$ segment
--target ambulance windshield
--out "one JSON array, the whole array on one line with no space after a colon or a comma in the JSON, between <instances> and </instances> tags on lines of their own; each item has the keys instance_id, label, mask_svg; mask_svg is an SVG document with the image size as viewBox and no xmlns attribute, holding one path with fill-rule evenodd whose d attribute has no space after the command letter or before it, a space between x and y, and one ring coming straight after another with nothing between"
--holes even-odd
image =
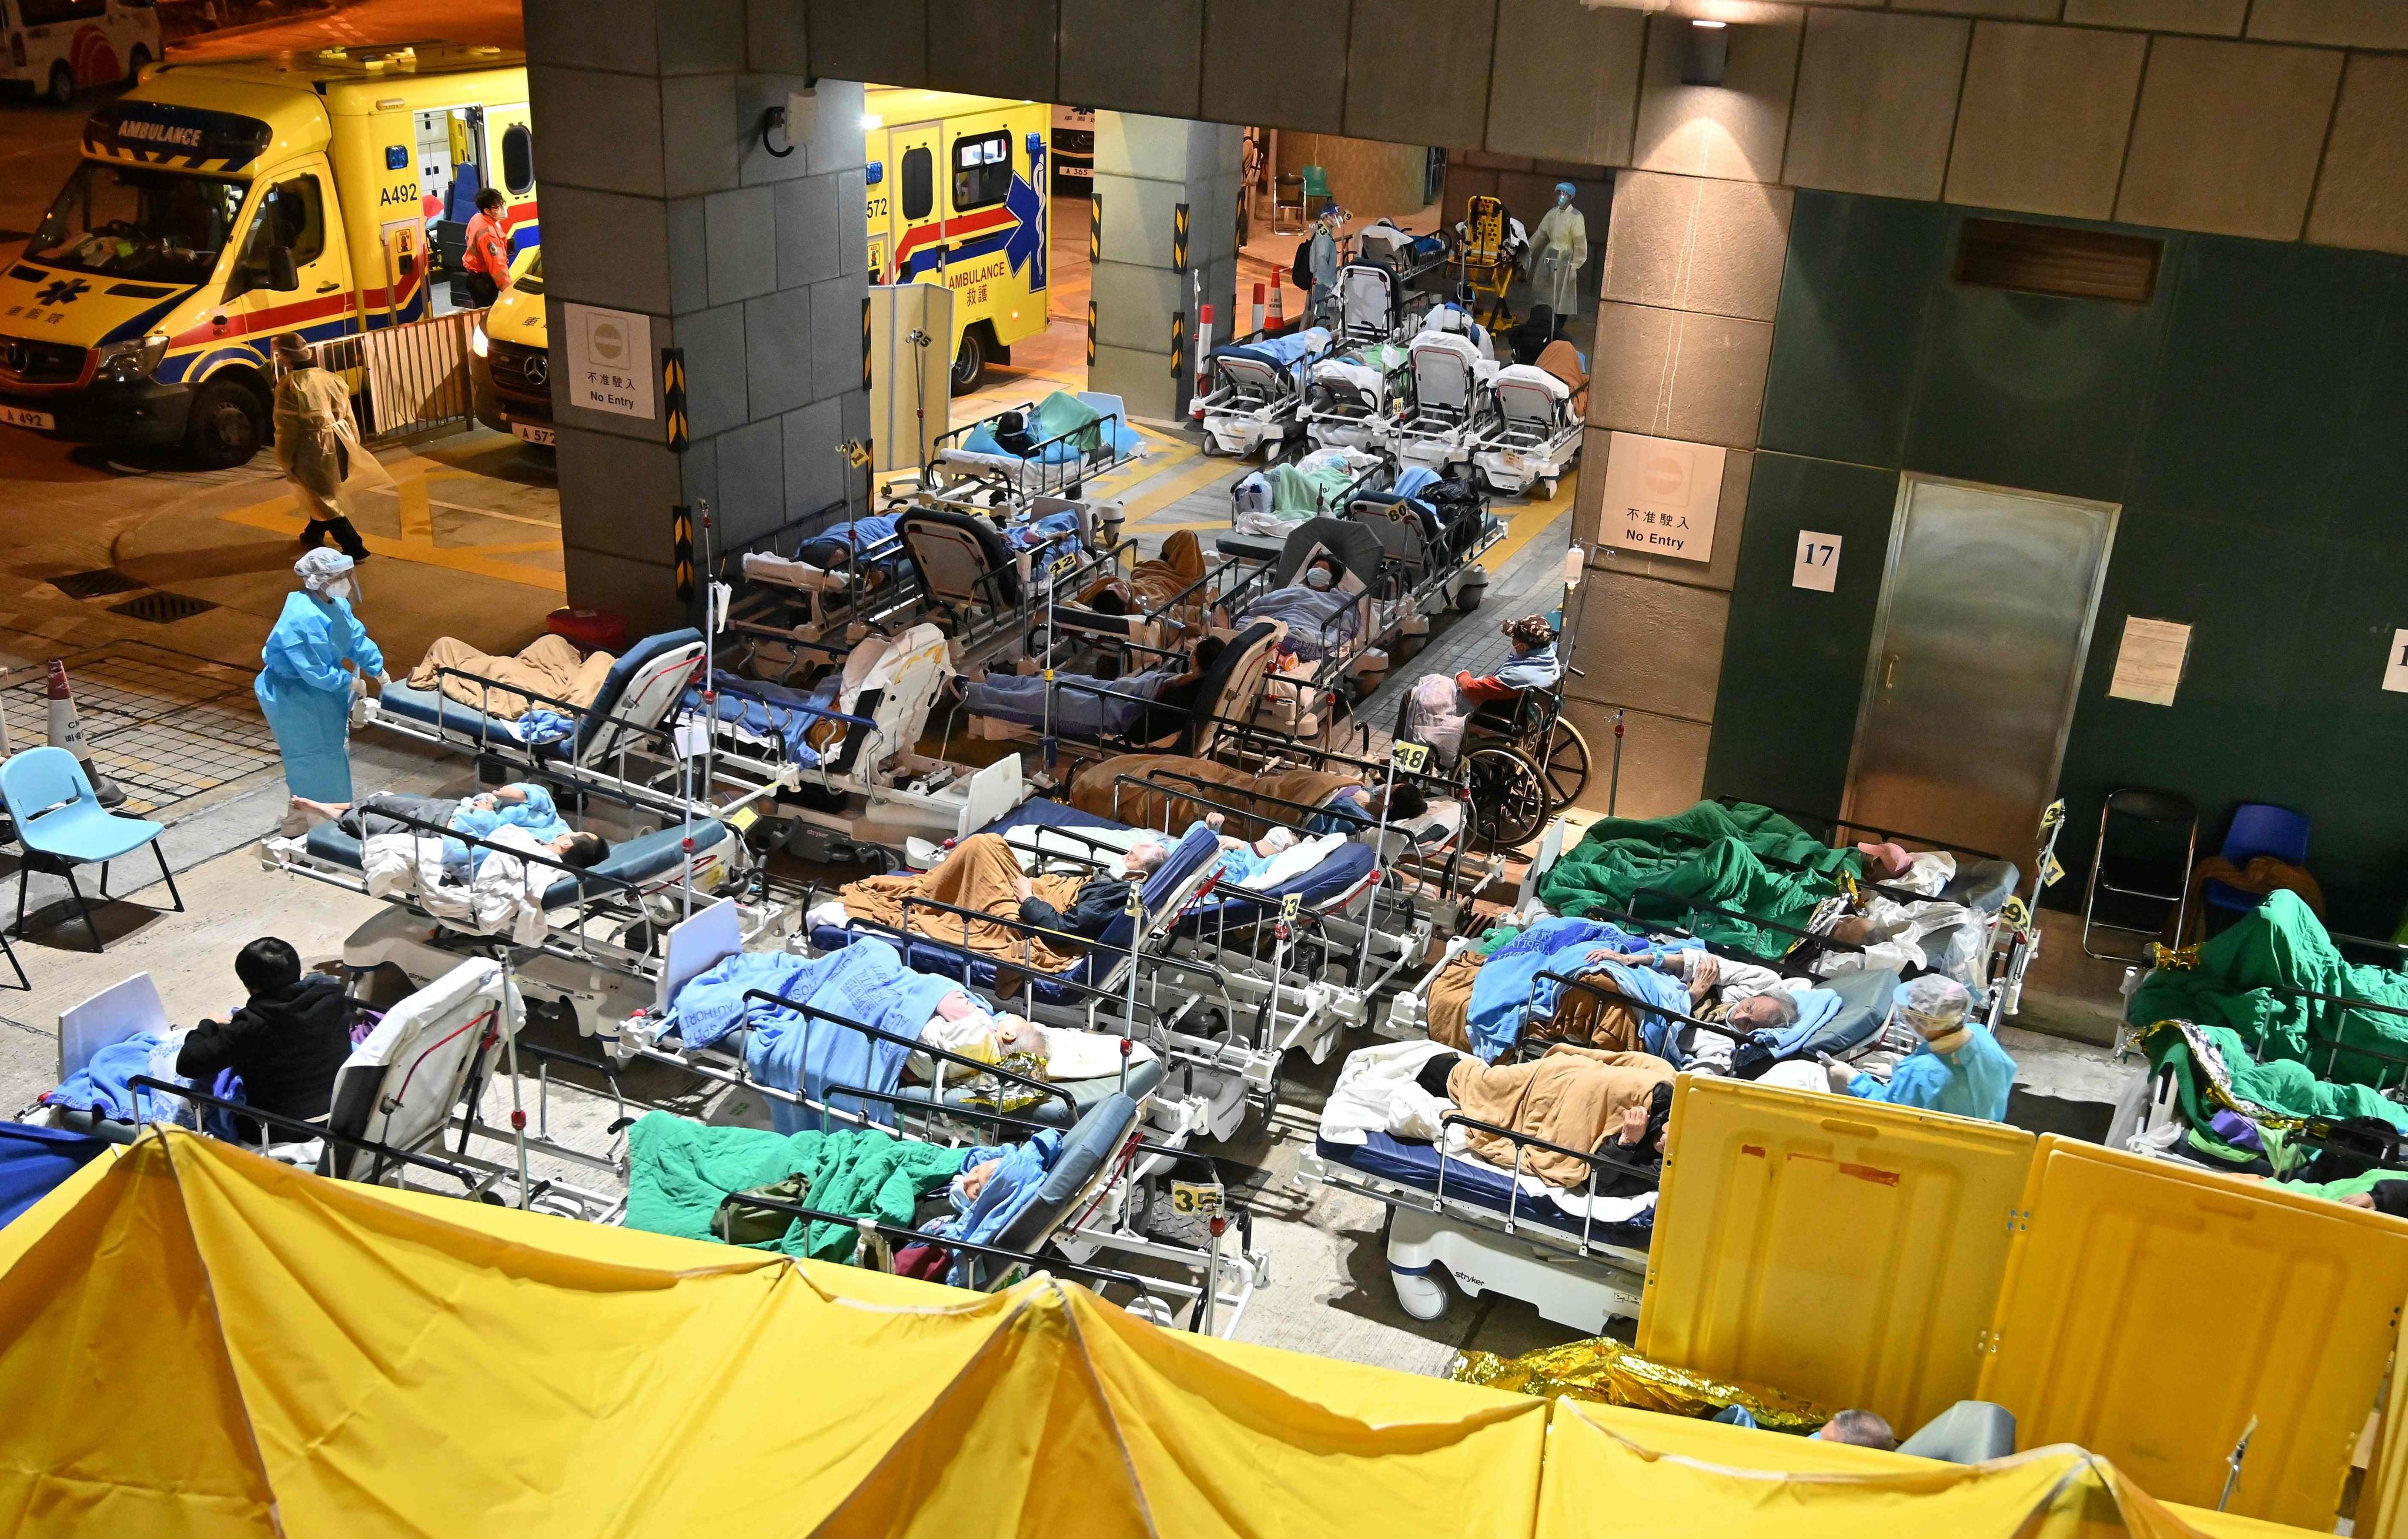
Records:
<instances>
[{"instance_id":1,"label":"ambulance windshield","mask_svg":"<svg viewBox=\"0 0 2408 1539\"><path fill-rule=\"evenodd\" d=\"M246 191L246 183L87 160L79 165L23 250L27 259L95 274L174 283L197 283L209 278L233 233Z\"/></svg>"}]
</instances>

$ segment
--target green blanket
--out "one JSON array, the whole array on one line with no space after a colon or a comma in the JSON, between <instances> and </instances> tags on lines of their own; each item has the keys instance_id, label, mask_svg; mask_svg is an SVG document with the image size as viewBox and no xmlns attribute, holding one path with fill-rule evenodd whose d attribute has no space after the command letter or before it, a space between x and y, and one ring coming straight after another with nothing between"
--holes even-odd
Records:
<instances>
[{"instance_id":1,"label":"green blanket","mask_svg":"<svg viewBox=\"0 0 2408 1539\"><path fill-rule=\"evenodd\" d=\"M1655 820L1606 819L1593 826L1542 879L1538 896L1556 913L1579 918L1609 909L1681 926L1713 943L1733 946L1768 959L1782 956L1796 944L1796 937L1713 912L1706 905L1802 929L1821 900L1838 891L1834 874L1860 875L1863 861L1857 852L1828 847L1786 818L1759 805L1702 802L1681 813ZM1764 864L1767 857L1808 868L1803 871L1773 869Z\"/></svg>"},{"instance_id":2,"label":"green blanket","mask_svg":"<svg viewBox=\"0 0 2408 1539\"><path fill-rule=\"evenodd\" d=\"M908 1227L919 1198L958 1174L965 1151L903 1140L876 1129L805 1131L789 1136L765 1129L708 1126L655 1110L630 1128L627 1228L692 1238L712 1239L712 1216L724 1197L801 1173L810 1180L804 1206ZM832 1223L811 1222L806 1250L805 1220L796 1219L775 1246L785 1253L835 1261L849 1260L858 1238L855 1230Z\"/></svg>"},{"instance_id":3,"label":"green blanket","mask_svg":"<svg viewBox=\"0 0 2408 1539\"><path fill-rule=\"evenodd\" d=\"M1326 463L1306 470L1294 462L1276 466L1270 472L1271 512L1276 515L1316 515L1334 509L1344 491L1357 478L1341 464Z\"/></svg>"},{"instance_id":4,"label":"green blanket","mask_svg":"<svg viewBox=\"0 0 2408 1539\"><path fill-rule=\"evenodd\" d=\"M2408 1007L2408 973L2344 960L2314 913L2295 893L2277 890L2250 914L2200 946L2194 970L2157 969L2145 977L2127 1006L2127 1020L2143 1028L2167 1018L2230 1028L2259 1058L2304 1060L2325 1078L2350 1084L2400 1084L2404 1067L2401 1063L2332 1049L2363 1046L2408 1057L2408 1017L2272 992L2270 985L2306 989L2379 1004Z\"/></svg>"},{"instance_id":5,"label":"green blanket","mask_svg":"<svg viewBox=\"0 0 2408 1539\"><path fill-rule=\"evenodd\" d=\"M1101 413L1068 392L1054 391L1028 415L1027 429L1038 443L1046 445L1066 433L1077 435L1069 440L1082 455L1093 455L1102 445Z\"/></svg>"},{"instance_id":6,"label":"green blanket","mask_svg":"<svg viewBox=\"0 0 2408 1539\"><path fill-rule=\"evenodd\" d=\"M2171 1027L2155 1031L2143 1042L2154 1070L2172 1063L2185 1120L2196 1129L2204 1129L2223 1103L2210 1094L2210 1085L2217 1085L2247 1113L2251 1106L2285 1117L2322 1116L2336 1119L2363 1116L2384 1119L2408 1132L2408 1111L2365 1086L2320 1081L2303 1063L2289 1059L2255 1060L2239 1034L2225 1027L2193 1024L2193 1028L2214 1052L2203 1059L2182 1030Z\"/></svg>"}]
</instances>

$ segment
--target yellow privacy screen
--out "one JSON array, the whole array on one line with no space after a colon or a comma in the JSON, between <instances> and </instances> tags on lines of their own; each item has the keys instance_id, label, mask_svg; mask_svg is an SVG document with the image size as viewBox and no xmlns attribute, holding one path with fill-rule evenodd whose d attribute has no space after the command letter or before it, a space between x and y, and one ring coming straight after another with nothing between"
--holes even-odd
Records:
<instances>
[{"instance_id":1,"label":"yellow privacy screen","mask_svg":"<svg viewBox=\"0 0 2408 1539\"><path fill-rule=\"evenodd\" d=\"M1683 1076L1677 1087L1639 1336L1642 1353L1688 1369L1769 1386L1827 1405L1871 1408L1905 1433L1974 1390L1982 1334L1989 1324L2009 1240L2008 1229L2035 1145L2032 1134L1994 1124L1737 1081Z\"/></svg>"},{"instance_id":2,"label":"yellow privacy screen","mask_svg":"<svg viewBox=\"0 0 2408 1539\"><path fill-rule=\"evenodd\" d=\"M2396 1341L2398 1306L2408 1290L2408 1224L2247 1180L2138 1158L2052 1135L2041 1141L2025 1201L2033 1217L2013 1250L1980 1394L2015 1412L2021 1447L2071 1441L2107 1458L2160 1500L2215 1507L2229 1456L2253 1417L2258 1421L2229 1511L2329 1532L2350 1460Z\"/></svg>"}]
</instances>

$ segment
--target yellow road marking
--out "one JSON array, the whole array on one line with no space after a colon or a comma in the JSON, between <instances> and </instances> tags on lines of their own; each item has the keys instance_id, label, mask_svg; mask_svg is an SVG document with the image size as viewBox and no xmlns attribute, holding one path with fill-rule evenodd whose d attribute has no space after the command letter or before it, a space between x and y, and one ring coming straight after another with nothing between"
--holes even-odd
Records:
<instances>
[{"instance_id":1,"label":"yellow road marking","mask_svg":"<svg viewBox=\"0 0 2408 1539\"><path fill-rule=\"evenodd\" d=\"M433 527L428 491L423 475L397 481L396 487L399 502L399 529L404 542L422 542L432 545Z\"/></svg>"},{"instance_id":2,"label":"yellow road marking","mask_svg":"<svg viewBox=\"0 0 2408 1539\"><path fill-rule=\"evenodd\" d=\"M437 499L428 498L430 507L532 526L558 530L558 520L547 519Z\"/></svg>"},{"instance_id":3,"label":"yellow road marking","mask_svg":"<svg viewBox=\"0 0 2408 1539\"><path fill-rule=\"evenodd\" d=\"M467 573L562 594L566 593L565 574L493 557L509 554L547 553L559 549L556 541L547 540L469 548L436 546L430 539L391 539L366 533L362 538L375 555ZM238 509L218 515L222 520L289 537L297 537L305 524L297 511L284 511L292 504L280 498Z\"/></svg>"},{"instance_id":4,"label":"yellow road marking","mask_svg":"<svg viewBox=\"0 0 2408 1539\"><path fill-rule=\"evenodd\" d=\"M1507 561L1574 504L1579 472L1576 467L1560 479L1555 497L1547 501L1533 501L1512 512L1504 539L1483 557L1481 565L1490 572L1499 571Z\"/></svg>"},{"instance_id":5,"label":"yellow road marking","mask_svg":"<svg viewBox=\"0 0 2408 1539\"><path fill-rule=\"evenodd\" d=\"M1232 466L1216 459L1201 459L1201 463L1178 473L1157 478L1153 489L1128 505L1124 516L1132 522L1140 521L1175 503L1183 497L1228 476Z\"/></svg>"}]
</instances>

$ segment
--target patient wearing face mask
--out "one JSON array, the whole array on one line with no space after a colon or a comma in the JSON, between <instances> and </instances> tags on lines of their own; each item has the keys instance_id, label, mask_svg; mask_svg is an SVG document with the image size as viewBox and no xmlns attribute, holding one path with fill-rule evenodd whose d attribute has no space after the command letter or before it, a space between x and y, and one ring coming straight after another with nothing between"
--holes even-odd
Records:
<instances>
[{"instance_id":1,"label":"patient wearing face mask","mask_svg":"<svg viewBox=\"0 0 2408 1539\"><path fill-rule=\"evenodd\" d=\"M1286 642L1297 656L1315 663L1330 653L1341 651L1359 632L1363 618L1364 587L1327 554L1319 555L1308 562L1288 585L1271 589L1244 603L1236 624L1268 620L1286 625Z\"/></svg>"}]
</instances>

